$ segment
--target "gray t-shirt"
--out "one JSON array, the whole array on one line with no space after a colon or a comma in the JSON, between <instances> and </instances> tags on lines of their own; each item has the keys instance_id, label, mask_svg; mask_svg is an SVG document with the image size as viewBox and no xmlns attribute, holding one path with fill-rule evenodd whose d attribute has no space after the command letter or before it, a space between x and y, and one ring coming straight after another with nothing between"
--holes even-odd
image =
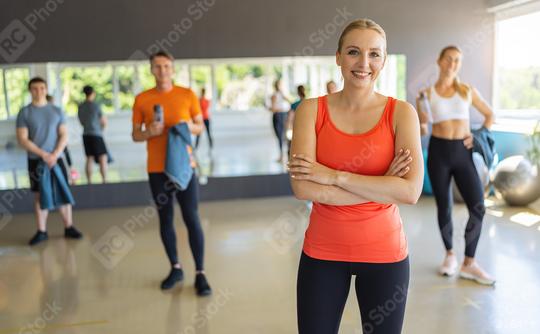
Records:
<instances>
[{"instance_id":1,"label":"gray t-shirt","mask_svg":"<svg viewBox=\"0 0 540 334\"><path fill-rule=\"evenodd\" d=\"M100 120L102 116L102 112L98 104L94 102L86 101L79 105L78 112L78 117L83 128L83 135L87 135L102 136L102 130Z\"/></svg>"},{"instance_id":2,"label":"gray t-shirt","mask_svg":"<svg viewBox=\"0 0 540 334\"><path fill-rule=\"evenodd\" d=\"M56 147L58 139L58 128L61 124L65 124L65 116L61 109L51 104L40 107L29 104L21 109L17 116L16 123L17 128L28 128L28 137L33 143L46 152L53 152ZM28 159L39 159L38 156L28 151Z\"/></svg>"}]
</instances>

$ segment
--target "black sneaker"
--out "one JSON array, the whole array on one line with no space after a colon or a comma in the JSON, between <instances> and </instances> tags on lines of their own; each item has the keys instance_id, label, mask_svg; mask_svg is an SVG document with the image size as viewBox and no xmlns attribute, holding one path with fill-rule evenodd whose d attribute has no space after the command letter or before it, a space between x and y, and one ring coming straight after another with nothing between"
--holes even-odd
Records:
<instances>
[{"instance_id":1,"label":"black sneaker","mask_svg":"<svg viewBox=\"0 0 540 334\"><path fill-rule=\"evenodd\" d=\"M183 270L180 268L175 268L173 267L170 272L166 279L162 281L161 285L161 289L163 290L167 290L172 288L177 282L181 282L182 281L184 277Z\"/></svg>"},{"instance_id":2,"label":"black sneaker","mask_svg":"<svg viewBox=\"0 0 540 334\"><path fill-rule=\"evenodd\" d=\"M29 242L29 246L33 246L43 241L49 240L48 239L48 235L46 231L45 232L43 231L38 230L36 233Z\"/></svg>"},{"instance_id":3,"label":"black sneaker","mask_svg":"<svg viewBox=\"0 0 540 334\"><path fill-rule=\"evenodd\" d=\"M80 239L84 236L73 226L69 226L71 227L65 228L65 235L64 233L65 238L78 239Z\"/></svg>"},{"instance_id":4,"label":"black sneaker","mask_svg":"<svg viewBox=\"0 0 540 334\"><path fill-rule=\"evenodd\" d=\"M204 274L202 273L198 273L197 275L196 273L195 285L196 291L198 296L207 296L211 294L212 292L211 288L208 283Z\"/></svg>"}]
</instances>

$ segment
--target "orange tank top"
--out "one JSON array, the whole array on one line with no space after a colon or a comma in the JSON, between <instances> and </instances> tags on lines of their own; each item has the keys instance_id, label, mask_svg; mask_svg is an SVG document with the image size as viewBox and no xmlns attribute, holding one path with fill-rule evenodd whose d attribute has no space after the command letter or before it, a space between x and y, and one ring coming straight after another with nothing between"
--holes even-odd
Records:
<instances>
[{"instance_id":1,"label":"orange tank top","mask_svg":"<svg viewBox=\"0 0 540 334\"><path fill-rule=\"evenodd\" d=\"M382 204L374 202L368 202L362 204L342 206L327 205L319 203L314 203L304 241L303 250L307 255L316 259L351 262L384 263L398 262L406 258L408 254L407 244L398 207L394 204ZM318 106L316 126L317 139L316 156L318 162L333 169L370 176L384 175L395 155L395 136L393 126L393 116L396 100L389 97L380 120L371 130L361 134L348 134L338 129L332 121L328 112L327 96L318 97Z\"/></svg>"}]
</instances>

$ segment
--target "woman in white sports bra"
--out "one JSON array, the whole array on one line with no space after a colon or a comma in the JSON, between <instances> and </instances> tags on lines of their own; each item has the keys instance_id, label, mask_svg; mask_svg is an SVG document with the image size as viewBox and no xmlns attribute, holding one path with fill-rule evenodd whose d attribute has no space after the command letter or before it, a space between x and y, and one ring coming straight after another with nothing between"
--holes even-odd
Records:
<instances>
[{"instance_id":1,"label":"woman in white sports bra","mask_svg":"<svg viewBox=\"0 0 540 334\"><path fill-rule=\"evenodd\" d=\"M279 155L277 162L282 162L284 157L283 152L283 146L285 130L286 120L289 111L291 107L289 100L284 95L281 90L281 82L278 78L274 83L274 87L275 91L270 98L270 108L269 108L272 113L272 120L274 132L276 137L278 141Z\"/></svg>"},{"instance_id":2,"label":"woman in white sports bra","mask_svg":"<svg viewBox=\"0 0 540 334\"><path fill-rule=\"evenodd\" d=\"M447 276L452 276L457 272L458 262L453 249L452 238L452 199L450 190L451 178L453 177L470 213L465 232L465 257L459 272L461 278L470 279L482 284L493 285L496 280L483 270L475 260L475 254L481 231L483 217L485 212L483 187L477 173L472 158L472 151L473 141L469 121L469 109L472 104L485 118L483 126L489 129L494 121L494 115L490 107L482 98L476 89L460 82L457 76L461 66L462 54L461 50L455 46L448 46L442 50L437 61L440 69L439 77L435 85L421 92L420 96L426 95L429 101L431 115L420 107L420 97L416 100L423 135L427 133L427 126L429 122L433 123L428 152L428 170L433 191L436 200L439 227L446 250L446 256L439 270L440 274Z\"/></svg>"}]
</instances>

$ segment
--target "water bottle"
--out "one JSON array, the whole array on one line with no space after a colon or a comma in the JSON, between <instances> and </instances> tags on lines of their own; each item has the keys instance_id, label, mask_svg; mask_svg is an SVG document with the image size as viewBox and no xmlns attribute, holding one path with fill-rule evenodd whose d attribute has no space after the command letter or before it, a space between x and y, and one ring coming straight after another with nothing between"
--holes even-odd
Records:
<instances>
[{"instance_id":1,"label":"water bottle","mask_svg":"<svg viewBox=\"0 0 540 334\"><path fill-rule=\"evenodd\" d=\"M161 105L157 104L155 105L154 106L154 119L152 119L156 122L163 122L163 109Z\"/></svg>"},{"instance_id":2,"label":"water bottle","mask_svg":"<svg viewBox=\"0 0 540 334\"><path fill-rule=\"evenodd\" d=\"M419 100L419 105L420 111L427 115L429 124L433 122L433 120L430 105L427 94L424 90L420 93Z\"/></svg>"}]
</instances>

